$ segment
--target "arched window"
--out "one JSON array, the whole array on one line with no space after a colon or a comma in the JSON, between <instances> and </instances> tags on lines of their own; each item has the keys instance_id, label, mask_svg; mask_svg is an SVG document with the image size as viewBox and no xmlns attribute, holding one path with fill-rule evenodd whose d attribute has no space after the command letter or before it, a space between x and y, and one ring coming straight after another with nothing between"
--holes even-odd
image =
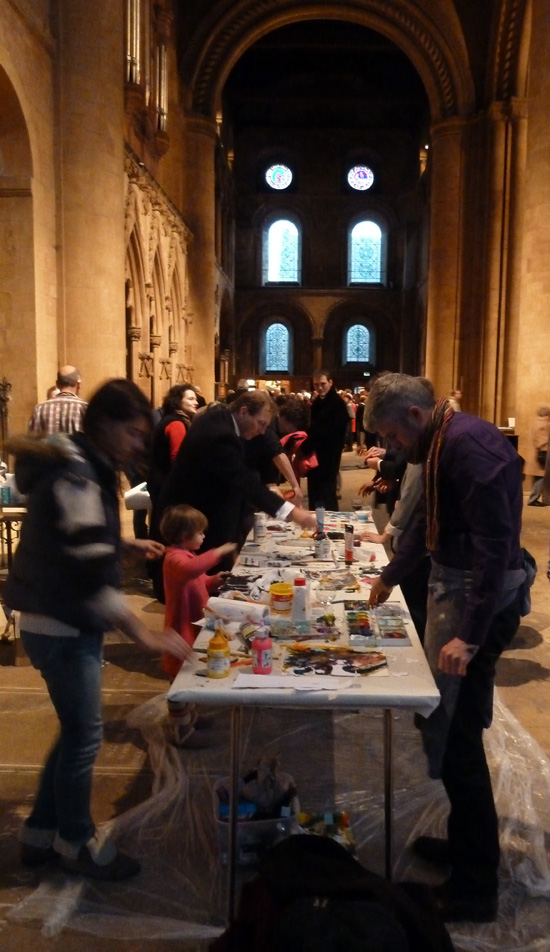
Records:
<instances>
[{"instance_id":1,"label":"arched window","mask_svg":"<svg viewBox=\"0 0 550 952\"><path fill-rule=\"evenodd\" d=\"M355 324L349 327L345 336L344 359L345 363L356 362L370 362L370 334L368 328L362 324Z\"/></svg>"},{"instance_id":2,"label":"arched window","mask_svg":"<svg viewBox=\"0 0 550 952\"><path fill-rule=\"evenodd\" d=\"M281 323L277 322L269 325L266 330L265 335L265 372L284 373L289 373L289 347L290 341L289 332L286 326Z\"/></svg>"},{"instance_id":3,"label":"arched window","mask_svg":"<svg viewBox=\"0 0 550 952\"><path fill-rule=\"evenodd\" d=\"M300 233L296 224L288 219L279 219L272 222L264 231L263 252L263 283L299 283L301 278L300 271Z\"/></svg>"},{"instance_id":4,"label":"arched window","mask_svg":"<svg viewBox=\"0 0 550 952\"><path fill-rule=\"evenodd\" d=\"M386 275L386 237L381 228L376 222L369 220L364 220L355 224L349 234L348 277L349 283L385 283Z\"/></svg>"},{"instance_id":5,"label":"arched window","mask_svg":"<svg viewBox=\"0 0 550 952\"><path fill-rule=\"evenodd\" d=\"M376 331L368 326L368 322L360 317L343 329L342 340L342 364L374 364L376 360Z\"/></svg>"}]
</instances>

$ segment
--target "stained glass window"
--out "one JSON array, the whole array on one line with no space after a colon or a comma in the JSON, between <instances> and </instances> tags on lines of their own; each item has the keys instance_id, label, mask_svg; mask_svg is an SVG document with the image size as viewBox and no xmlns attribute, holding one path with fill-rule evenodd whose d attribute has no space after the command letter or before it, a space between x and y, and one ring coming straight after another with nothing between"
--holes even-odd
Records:
<instances>
[{"instance_id":1,"label":"stained glass window","mask_svg":"<svg viewBox=\"0 0 550 952\"><path fill-rule=\"evenodd\" d=\"M271 223L267 233L267 282L299 282L299 235L297 226L289 220L281 219Z\"/></svg>"},{"instance_id":2,"label":"stained glass window","mask_svg":"<svg viewBox=\"0 0 550 952\"><path fill-rule=\"evenodd\" d=\"M370 358L370 335L367 327L361 324L355 324L348 329L346 336L345 359L348 362L369 362Z\"/></svg>"},{"instance_id":3,"label":"stained glass window","mask_svg":"<svg viewBox=\"0 0 550 952\"><path fill-rule=\"evenodd\" d=\"M269 167L265 174L267 184L272 188L278 190L283 190L289 187L292 181L293 175L291 170L286 165L280 164L276 164Z\"/></svg>"},{"instance_id":4,"label":"stained glass window","mask_svg":"<svg viewBox=\"0 0 550 952\"><path fill-rule=\"evenodd\" d=\"M289 330L281 323L273 323L266 329L265 352L266 356L265 361L265 372L289 372Z\"/></svg>"},{"instance_id":5,"label":"stained glass window","mask_svg":"<svg viewBox=\"0 0 550 952\"><path fill-rule=\"evenodd\" d=\"M373 185L374 179L374 175L372 171L369 167L362 165L357 165L350 169L347 177L349 185L356 190L363 191L367 190Z\"/></svg>"},{"instance_id":6,"label":"stained glass window","mask_svg":"<svg viewBox=\"0 0 550 952\"><path fill-rule=\"evenodd\" d=\"M382 232L379 226L373 221L361 221L355 225L351 232L350 241L349 283L380 283L382 279Z\"/></svg>"}]
</instances>

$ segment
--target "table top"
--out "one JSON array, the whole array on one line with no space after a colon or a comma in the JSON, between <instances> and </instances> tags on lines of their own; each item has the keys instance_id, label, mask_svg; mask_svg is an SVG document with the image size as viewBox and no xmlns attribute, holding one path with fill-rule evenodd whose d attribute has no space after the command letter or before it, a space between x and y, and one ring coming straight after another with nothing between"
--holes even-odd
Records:
<instances>
[{"instance_id":1,"label":"table top","mask_svg":"<svg viewBox=\"0 0 550 952\"><path fill-rule=\"evenodd\" d=\"M0 519L9 520L7 519L16 520L20 520L24 514L25 515L27 511L26 507L14 506L0 506Z\"/></svg>"},{"instance_id":2,"label":"table top","mask_svg":"<svg viewBox=\"0 0 550 952\"><path fill-rule=\"evenodd\" d=\"M427 716L437 707L440 697L400 590L395 588L389 600L401 609L410 644L381 648L387 659L387 667L362 675L349 677L315 676L311 679L282 672L282 662L288 645L294 642L273 640L273 676L252 675L250 666L238 666L231 669L227 678L213 678L206 676L205 650L214 631L203 628L195 643L199 660L184 664L168 691L168 699L184 702L221 706L280 706L324 709L329 708L405 708ZM322 594L334 599L334 604L318 608L318 614L330 610L337 613L337 627L342 626L341 638L331 646L347 646L348 640L342 598L368 600L369 583L364 576L372 567L380 569L388 561L383 545L364 542L355 551L356 558L352 569L358 580L360 590L352 594L332 592ZM243 548L235 570L239 574L266 572L274 568L245 565L246 561L265 562L291 557L300 551L296 534L281 536L281 530L268 535L268 539L259 545L250 542ZM344 562L321 563L305 557L295 573L337 572L345 567ZM352 521L357 532L366 528L363 514L361 523L349 515L339 514L346 522ZM334 560L343 558L343 544L337 541L333 546ZM239 641L229 643L233 654L241 646ZM304 545L311 546L311 540L304 540ZM321 639L312 644L323 645ZM285 549L285 539L291 542Z\"/></svg>"}]
</instances>

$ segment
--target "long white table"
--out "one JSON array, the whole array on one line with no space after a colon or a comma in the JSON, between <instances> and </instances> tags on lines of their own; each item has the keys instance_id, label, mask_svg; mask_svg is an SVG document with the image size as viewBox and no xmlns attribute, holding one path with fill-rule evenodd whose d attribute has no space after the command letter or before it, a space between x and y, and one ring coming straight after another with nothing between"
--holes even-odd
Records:
<instances>
[{"instance_id":1,"label":"long white table","mask_svg":"<svg viewBox=\"0 0 550 952\"><path fill-rule=\"evenodd\" d=\"M229 870L229 919L234 915L237 836L237 809L242 721L244 708L253 706L299 708L305 710L330 710L374 708L383 710L384 759L385 873L392 877L393 709L404 709L427 716L437 707L440 698L411 619L406 616L406 629L411 642L410 646L383 647L388 663L386 669L353 679L351 685L339 691L337 683L333 689L301 691L299 678L291 675L284 676L288 687L270 687L269 678L259 675L253 677L254 687L238 688L241 672L250 672L251 668L236 667L223 679L204 677L206 666L203 660L184 664L171 686L168 695L169 699L201 705L230 707L231 713L231 762L232 794L230 807L228 864ZM383 546L364 542L357 552L356 566L371 566L370 555L374 554L376 567L381 567L388 561ZM272 537L259 547L245 547L240 560L241 566L251 551L261 558L267 554L280 555L286 551L280 542L276 549ZM205 649L213 632L204 628L195 645L199 649ZM335 571L335 565L310 561L306 568L321 571ZM361 591L345 597L368 600L369 585L361 583ZM395 589L390 598L407 610L399 589ZM273 674L281 673L281 661L275 656ZM324 688L339 678L322 678ZM252 572L259 573L263 569L250 567ZM335 552L344 547L337 543ZM344 564L339 562L338 569L344 569ZM337 599L342 593L333 593Z\"/></svg>"}]
</instances>

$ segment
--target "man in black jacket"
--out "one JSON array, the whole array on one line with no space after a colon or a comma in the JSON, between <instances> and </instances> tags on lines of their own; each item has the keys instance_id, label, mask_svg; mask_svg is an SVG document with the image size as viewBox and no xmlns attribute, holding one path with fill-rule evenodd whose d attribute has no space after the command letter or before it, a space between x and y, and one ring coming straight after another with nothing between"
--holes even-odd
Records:
<instances>
[{"instance_id":1,"label":"man in black jacket","mask_svg":"<svg viewBox=\"0 0 550 952\"><path fill-rule=\"evenodd\" d=\"M338 511L337 488L337 480L349 416L345 402L336 391L329 371L322 369L313 374L313 385L317 395L313 401L311 409L311 420L307 438L301 446L300 453L305 456L315 451L319 465L308 474L308 493L309 505L312 509L320 505L332 511Z\"/></svg>"},{"instance_id":2,"label":"man in black jacket","mask_svg":"<svg viewBox=\"0 0 550 952\"><path fill-rule=\"evenodd\" d=\"M273 517L290 520L305 528L314 529L316 524L314 515L284 500L263 485L258 474L247 465L243 440L249 440L266 430L275 409L273 402L267 393L258 390L243 393L228 406L220 404L207 409L196 417L181 445L169 476L161 493L160 506L163 510L169 506L185 503L203 512L209 522L201 551L229 542L236 542L240 548L244 542L249 525L249 515L252 510L262 511ZM233 557L228 557L222 568L229 568Z\"/></svg>"}]
</instances>

